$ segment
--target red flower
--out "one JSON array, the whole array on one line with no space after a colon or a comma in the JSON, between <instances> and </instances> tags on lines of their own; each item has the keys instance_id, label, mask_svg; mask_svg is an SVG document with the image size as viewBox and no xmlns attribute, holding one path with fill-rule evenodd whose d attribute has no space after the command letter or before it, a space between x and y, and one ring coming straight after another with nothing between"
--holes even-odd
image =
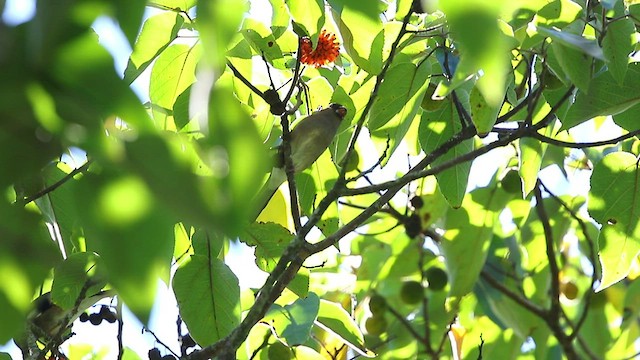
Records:
<instances>
[{"instance_id":1,"label":"red flower","mask_svg":"<svg viewBox=\"0 0 640 360\"><path fill-rule=\"evenodd\" d=\"M311 65L315 67L319 67L335 61L339 54L339 49L340 45L336 38L335 34L332 34L322 30L319 37L317 46L315 50L313 50L313 45L311 41L307 36L300 39L301 45L300 44L301 53L301 62L304 64Z\"/></svg>"}]
</instances>

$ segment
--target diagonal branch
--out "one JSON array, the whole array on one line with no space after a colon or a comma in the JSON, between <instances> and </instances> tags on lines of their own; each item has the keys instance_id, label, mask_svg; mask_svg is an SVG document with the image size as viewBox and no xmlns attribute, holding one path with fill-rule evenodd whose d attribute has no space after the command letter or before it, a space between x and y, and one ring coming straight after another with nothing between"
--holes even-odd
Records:
<instances>
[{"instance_id":1,"label":"diagonal branch","mask_svg":"<svg viewBox=\"0 0 640 360\"><path fill-rule=\"evenodd\" d=\"M589 248L589 259L594 269L591 276L590 290L586 295L584 299L584 308L575 326L573 326L572 333L568 336L571 341L578 335L581 327L586 319L593 292L593 289L597 280L596 263L597 260L595 252L594 241L589 234L586 224L563 200L553 193L541 182L540 183L541 187L557 202L577 221L586 240Z\"/></svg>"},{"instance_id":2,"label":"diagonal branch","mask_svg":"<svg viewBox=\"0 0 640 360\"><path fill-rule=\"evenodd\" d=\"M541 141L555 146L573 148L581 149L584 148L596 147L600 146L613 145L625 140L633 137L640 134L640 129L628 133L612 139L592 142L582 142L576 143L558 140L546 136L536 132L532 133L531 137Z\"/></svg>"},{"instance_id":3,"label":"diagonal branch","mask_svg":"<svg viewBox=\"0 0 640 360\"><path fill-rule=\"evenodd\" d=\"M93 160L89 160L81 166L75 169L58 181L50 186L22 200L22 204L27 204L40 198L52 192L74 177L76 175L85 171L89 166Z\"/></svg>"}]
</instances>

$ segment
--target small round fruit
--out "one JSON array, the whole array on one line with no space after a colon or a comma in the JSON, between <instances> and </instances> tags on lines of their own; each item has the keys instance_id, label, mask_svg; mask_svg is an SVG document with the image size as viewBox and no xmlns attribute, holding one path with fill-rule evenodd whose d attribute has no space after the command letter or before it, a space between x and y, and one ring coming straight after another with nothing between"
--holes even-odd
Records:
<instances>
[{"instance_id":1,"label":"small round fruit","mask_svg":"<svg viewBox=\"0 0 640 360\"><path fill-rule=\"evenodd\" d=\"M109 312L103 316L103 319L109 323L115 323L117 320L116 314L113 312L111 311Z\"/></svg>"},{"instance_id":2,"label":"small round fruit","mask_svg":"<svg viewBox=\"0 0 640 360\"><path fill-rule=\"evenodd\" d=\"M268 360L285 360L294 359L294 355L290 348L278 341L270 345L268 349Z\"/></svg>"},{"instance_id":3,"label":"small round fruit","mask_svg":"<svg viewBox=\"0 0 640 360\"><path fill-rule=\"evenodd\" d=\"M402 285L400 293L400 299L406 304L413 305L419 303L424 297L424 291L423 287L421 283L416 281L405 281Z\"/></svg>"},{"instance_id":4,"label":"small round fruit","mask_svg":"<svg viewBox=\"0 0 640 360\"><path fill-rule=\"evenodd\" d=\"M89 314L85 312L81 313L83 314L80 314L79 318L80 322L84 322L82 323L89 321Z\"/></svg>"},{"instance_id":5,"label":"small round fruit","mask_svg":"<svg viewBox=\"0 0 640 360\"><path fill-rule=\"evenodd\" d=\"M89 315L89 322L93 325L100 325L103 319L101 315L97 313L94 313Z\"/></svg>"},{"instance_id":6,"label":"small round fruit","mask_svg":"<svg viewBox=\"0 0 640 360\"><path fill-rule=\"evenodd\" d=\"M155 348L148 350L148 356L149 360L160 360L162 357L159 349Z\"/></svg>"},{"instance_id":7,"label":"small round fruit","mask_svg":"<svg viewBox=\"0 0 640 360\"><path fill-rule=\"evenodd\" d=\"M405 224L405 231L408 237L413 238L414 238L419 235L422 231L422 225L420 217L418 214L414 213L407 218Z\"/></svg>"},{"instance_id":8,"label":"small round fruit","mask_svg":"<svg viewBox=\"0 0 640 360\"><path fill-rule=\"evenodd\" d=\"M448 280L448 276L445 270L434 266L426 270L425 276L429 284L428 288L434 291L439 291L445 288L447 284Z\"/></svg>"},{"instance_id":9,"label":"small round fruit","mask_svg":"<svg viewBox=\"0 0 640 360\"><path fill-rule=\"evenodd\" d=\"M522 193L522 181L519 174L517 170L511 169L504 176L501 181L502 188L507 192L513 194Z\"/></svg>"},{"instance_id":10,"label":"small round fruit","mask_svg":"<svg viewBox=\"0 0 640 360\"><path fill-rule=\"evenodd\" d=\"M387 321L384 316L375 316L368 318L365 322L365 328L370 335L378 336L385 332L388 325Z\"/></svg>"},{"instance_id":11,"label":"small round fruit","mask_svg":"<svg viewBox=\"0 0 640 360\"><path fill-rule=\"evenodd\" d=\"M189 348L194 347L197 345L195 341L191 336L190 334L187 334L182 337L182 346L186 347L184 348Z\"/></svg>"},{"instance_id":12,"label":"small round fruit","mask_svg":"<svg viewBox=\"0 0 640 360\"><path fill-rule=\"evenodd\" d=\"M574 300L577 298L578 292L578 288L574 282L569 281L567 282L562 282L560 285L560 291L566 298L570 300Z\"/></svg>"},{"instance_id":13,"label":"small round fruit","mask_svg":"<svg viewBox=\"0 0 640 360\"><path fill-rule=\"evenodd\" d=\"M419 196L415 196L410 199L410 202L413 207L413 208L417 210L422 208L424 205L424 200Z\"/></svg>"},{"instance_id":14,"label":"small round fruit","mask_svg":"<svg viewBox=\"0 0 640 360\"><path fill-rule=\"evenodd\" d=\"M369 301L369 309L372 314L377 315L382 315L386 312L387 306L385 298L380 295L376 294L372 295Z\"/></svg>"}]
</instances>

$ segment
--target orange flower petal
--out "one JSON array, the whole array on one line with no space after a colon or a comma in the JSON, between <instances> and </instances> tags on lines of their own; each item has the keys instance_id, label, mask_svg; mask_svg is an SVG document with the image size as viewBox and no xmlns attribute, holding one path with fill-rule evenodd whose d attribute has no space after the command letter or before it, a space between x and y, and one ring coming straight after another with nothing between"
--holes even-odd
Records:
<instances>
[{"instance_id":1,"label":"orange flower petal","mask_svg":"<svg viewBox=\"0 0 640 360\"><path fill-rule=\"evenodd\" d=\"M338 58L340 45L336 38L335 34L329 33L324 30L322 30L318 40L318 43L314 51L312 48L312 43L310 39L306 37L301 38L301 62L305 64L314 66L315 67L319 67L333 62Z\"/></svg>"}]
</instances>

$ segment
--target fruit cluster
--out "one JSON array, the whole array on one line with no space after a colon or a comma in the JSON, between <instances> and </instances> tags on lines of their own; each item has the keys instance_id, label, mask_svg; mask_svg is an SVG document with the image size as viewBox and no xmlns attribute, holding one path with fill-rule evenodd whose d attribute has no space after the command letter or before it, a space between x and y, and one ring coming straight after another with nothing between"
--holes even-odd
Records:
<instances>
[{"instance_id":1,"label":"fruit cluster","mask_svg":"<svg viewBox=\"0 0 640 360\"><path fill-rule=\"evenodd\" d=\"M116 313L112 310L107 305L103 305L98 313L93 313L89 314L86 312L82 313L79 317L80 322L89 322L93 325L100 325L103 320L109 323L114 323L117 319Z\"/></svg>"}]
</instances>

